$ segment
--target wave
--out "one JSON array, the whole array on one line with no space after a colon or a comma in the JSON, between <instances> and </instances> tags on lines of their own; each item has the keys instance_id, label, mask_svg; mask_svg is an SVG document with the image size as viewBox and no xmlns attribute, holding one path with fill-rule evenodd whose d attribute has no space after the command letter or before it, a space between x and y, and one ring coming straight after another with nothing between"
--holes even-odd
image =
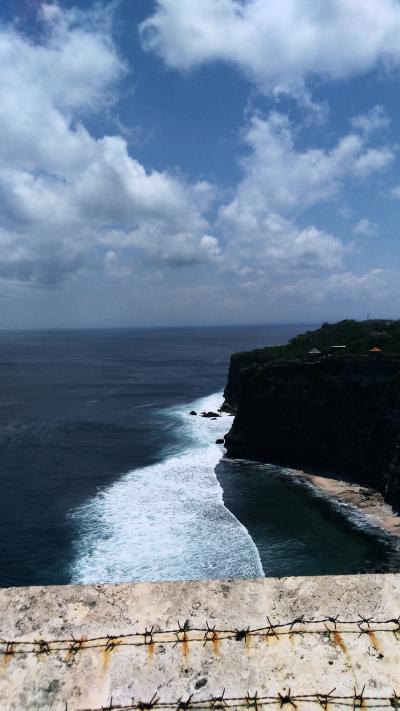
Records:
<instances>
[{"instance_id":1,"label":"wave","mask_svg":"<svg viewBox=\"0 0 400 711\"><path fill-rule=\"evenodd\" d=\"M215 468L221 458L222 448L214 442L227 431L231 420L226 413L216 420L190 416L188 411L216 411L222 400L222 394L218 393L183 406L173 408L162 413L181 429L184 440L190 443L183 451L157 464L134 470L78 508L72 515L80 530L71 576L73 583L87 583L214 578L257 577L263 576L261 561L256 547L247 530L224 505L223 494L215 473Z\"/></svg>"}]
</instances>

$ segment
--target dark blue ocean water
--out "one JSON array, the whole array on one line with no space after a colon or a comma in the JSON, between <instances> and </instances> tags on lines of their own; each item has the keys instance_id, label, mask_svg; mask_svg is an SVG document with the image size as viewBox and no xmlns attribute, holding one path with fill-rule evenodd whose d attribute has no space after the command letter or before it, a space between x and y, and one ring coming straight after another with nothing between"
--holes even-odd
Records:
<instances>
[{"instance_id":1,"label":"dark blue ocean water","mask_svg":"<svg viewBox=\"0 0 400 711\"><path fill-rule=\"evenodd\" d=\"M397 565L398 555L389 542L292 481L285 471L256 464L220 461L224 451L214 441L231 426L228 415L214 422L188 416L189 409L215 408L220 402L231 352L284 342L304 328L299 327L242 327L192 329L114 330L0 333L0 504L0 586L134 580L346 572Z\"/></svg>"}]
</instances>

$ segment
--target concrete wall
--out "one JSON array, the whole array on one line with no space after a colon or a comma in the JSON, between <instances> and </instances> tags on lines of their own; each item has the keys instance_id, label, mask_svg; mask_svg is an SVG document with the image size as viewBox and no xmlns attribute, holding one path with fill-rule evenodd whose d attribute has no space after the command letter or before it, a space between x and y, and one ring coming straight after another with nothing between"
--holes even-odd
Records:
<instances>
[{"instance_id":1,"label":"concrete wall","mask_svg":"<svg viewBox=\"0 0 400 711\"><path fill-rule=\"evenodd\" d=\"M0 711L33 709L65 711L112 708L149 710L152 698L157 707L183 711L202 708L306 709L400 708L400 629L397 620L400 614L400 575L365 575L316 578L263 579L244 581L213 581L120 585L5 589L0 591L0 696Z\"/></svg>"}]
</instances>

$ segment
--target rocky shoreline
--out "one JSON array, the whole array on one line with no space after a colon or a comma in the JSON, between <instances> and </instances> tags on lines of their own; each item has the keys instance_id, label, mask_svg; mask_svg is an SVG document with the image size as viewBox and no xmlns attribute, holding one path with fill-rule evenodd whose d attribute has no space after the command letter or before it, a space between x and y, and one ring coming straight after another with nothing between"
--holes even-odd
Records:
<instances>
[{"instance_id":1,"label":"rocky shoreline","mask_svg":"<svg viewBox=\"0 0 400 711\"><path fill-rule=\"evenodd\" d=\"M368 487L346 480L336 478L332 478L326 475L319 475L307 473L301 470L293 470L300 480L312 486L312 488L326 495L330 498L354 508L361 512L369 524L380 529L389 535L400 539L400 517L396 511L390 504L386 502L382 494L375 489Z\"/></svg>"}]
</instances>

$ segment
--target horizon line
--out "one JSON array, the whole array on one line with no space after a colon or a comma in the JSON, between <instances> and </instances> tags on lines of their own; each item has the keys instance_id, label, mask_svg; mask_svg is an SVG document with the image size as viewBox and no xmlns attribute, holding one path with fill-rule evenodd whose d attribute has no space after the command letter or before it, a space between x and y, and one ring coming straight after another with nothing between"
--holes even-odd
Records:
<instances>
[{"instance_id":1,"label":"horizon line","mask_svg":"<svg viewBox=\"0 0 400 711\"><path fill-rule=\"evenodd\" d=\"M180 330L198 329L237 328L277 327L300 326L310 326L322 324L324 321L295 321L279 322L259 323L213 324L198 324L192 325L188 324L180 325L156 325L146 326L142 325L124 326L91 326L39 327L14 327L4 328L0 327L0 333L19 332L51 332L80 331L99 331L112 330L116 331L131 330ZM336 320L331 323L337 323Z\"/></svg>"}]
</instances>

